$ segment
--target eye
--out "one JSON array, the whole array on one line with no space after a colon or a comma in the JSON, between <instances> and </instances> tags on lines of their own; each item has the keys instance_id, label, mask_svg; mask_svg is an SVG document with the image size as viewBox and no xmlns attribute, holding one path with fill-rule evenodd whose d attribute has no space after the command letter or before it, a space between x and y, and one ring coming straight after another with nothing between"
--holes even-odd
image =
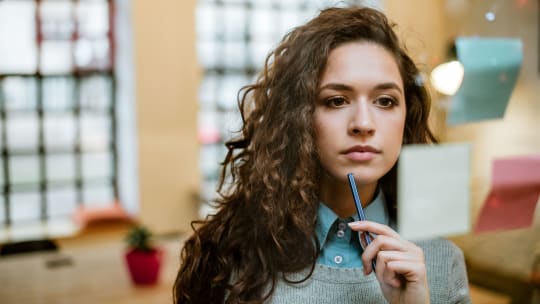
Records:
<instances>
[{"instance_id":1,"label":"eye","mask_svg":"<svg viewBox=\"0 0 540 304\"><path fill-rule=\"evenodd\" d=\"M398 104L397 100L395 98L386 96L381 96L375 100L375 103L379 106L383 108L390 108Z\"/></svg>"},{"instance_id":2,"label":"eye","mask_svg":"<svg viewBox=\"0 0 540 304\"><path fill-rule=\"evenodd\" d=\"M326 105L330 107L340 107L346 104L346 100L344 97L340 96L335 96L337 97L332 97L327 99L325 102Z\"/></svg>"}]
</instances>

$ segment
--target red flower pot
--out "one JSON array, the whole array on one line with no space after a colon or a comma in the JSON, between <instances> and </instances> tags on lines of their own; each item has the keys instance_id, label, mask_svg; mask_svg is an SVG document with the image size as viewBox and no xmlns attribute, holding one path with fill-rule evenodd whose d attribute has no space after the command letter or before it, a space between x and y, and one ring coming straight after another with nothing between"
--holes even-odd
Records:
<instances>
[{"instance_id":1,"label":"red flower pot","mask_svg":"<svg viewBox=\"0 0 540 304\"><path fill-rule=\"evenodd\" d=\"M144 251L132 249L125 253L125 258L133 283L140 285L150 285L155 284L158 280L163 256L164 252L160 249L153 249L149 251Z\"/></svg>"}]
</instances>

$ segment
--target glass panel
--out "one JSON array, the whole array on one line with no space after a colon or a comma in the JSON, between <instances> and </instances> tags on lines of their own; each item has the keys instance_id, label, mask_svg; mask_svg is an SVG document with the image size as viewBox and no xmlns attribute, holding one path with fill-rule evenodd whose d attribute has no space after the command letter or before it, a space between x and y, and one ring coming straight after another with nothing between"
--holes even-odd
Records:
<instances>
[{"instance_id":1,"label":"glass panel","mask_svg":"<svg viewBox=\"0 0 540 304\"><path fill-rule=\"evenodd\" d=\"M1 83L4 96L6 110L10 111L25 110L32 110L36 109L37 99L37 84L36 80L32 78L18 77L7 77Z\"/></svg>"},{"instance_id":2,"label":"glass panel","mask_svg":"<svg viewBox=\"0 0 540 304\"><path fill-rule=\"evenodd\" d=\"M283 11L281 12L280 23L280 30L278 35L281 37L290 31L295 27L300 25L302 23L298 11L292 10L290 11Z\"/></svg>"},{"instance_id":3,"label":"glass panel","mask_svg":"<svg viewBox=\"0 0 540 304\"><path fill-rule=\"evenodd\" d=\"M244 40L246 30L246 9L242 6L228 6L223 9L223 19L224 32L224 36L225 40L232 41L240 41Z\"/></svg>"},{"instance_id":4,"label":"glass panel","mask_svg":"<svg viewBox=\"0 0 540 304\"><path fill-rule=\"evenodd\" d=\"M47 210L47 215L50 217L57 217L67 215L71 215L77 206L76 200L76 192L74 188L65 188L61 189L50 189L47 194L48 201Z\"/></svg>"},{"instance_id":5,"label":"glass panel","mask_svg":"<svg viewBox=\"0 0 540 304\"><path fill-rule=\"evenodd\" d=\"M3 225L6 221L6 217L5 208L4 204L5 200L3 195L1 195L0 198L0 225Z\"/></svg>"},{"instance_id":6,"label":"glass panel","mask_svg":"<svg viewBox=\"0 0 540 304\"><path fill-rule=\"evenodd\" d=\"M76 176L75 175L75 156L72 154L59 154L57 155L47 155L46 159L47 177L48 181L61 181L74 180Z\"/></svg>"},{"instance_id":7,"label":"glass panel","mask_svg":"<svg viewBox=\"0 0 540 304\"><path fill-rule=\"evenodd\" d=\"M115 200L113 193L112 185L106 184L100 185L94 185L86 187L83 192L83 198L85 206L106 206L112 204Z\"/></svg>"},{"instance_id":8,"label":"glass panel","mask_svg":"<svg viewBox=\"0 0 540 304\"><path fill-rule=\"evenodd\" d=\"M252 16L250 20L252 21L251 26L249 29L250 31L251 37L256 37L273 38L277 36L274 26L270 26L278 23L279 19L279 15L273 10L267 9L261 9L257 8L252 11Z\"/></svg>"},{"instance_id":9,"label":"glass panel","mask_svg":"<svg viewBox=\"0 0 540 304\"><path fill-rule=\"evenodd\" d=\"M202 174L205 179L209 179L216 180L218 177L220 163L222 159L220 157L221 155L220 151L222 146L219 145L211 144L209 145L202 145L200 150L201 152L199 164Z\"/></svg>"},{"instance_id":10,"label":"glass panel","mask_svg":"<svg viewBox=\"0 0 540 304\"><path fill-rule=\"evenodd\" d=\"M202 4L198 6L196 12L196 27L197 31L198 39L213 39L218 32L219 28L216 21L218 20L217 15L218 12L214 4Z\"/></svg>"},{"instance_id":11,"label":"glass panel","mask_svg":"<svg viewBox=\"0 0 540 304\"><path fill-rule=\"evenodd\" d=\"M45 146L50 149L71 150L75 149L74 148L76 137L75 131L76 129L76 122L73 114L62 114L55 113L51 114L47 114L44 118L44 132Z\"/></svg>"},{"instance_id":12,"label":"glass panel","mask_svg":"<svg viewBox=\"0 0 540 304\"><path fill-rule=\"evenodd\" d=\"M228 77L224 77L220 85L220 91L217 95L221 97L217 101L218 106L222 109L227 110L236 110L238 106L237 100L238 92L240 88L248 83L249 79L245 74L229 74Z\"/></svg>"},{"instance_id":13,"label":"glass panel","mask_svg":"<svg viewBox=\"0 0 540 304\"><path fill-rule=\"evenodd\" d=\"M218 112L212 111L207 111L198 113L198 139L201 144L213 144L218 142L221 140L219 119L221 118Z\"/></svg>"},{"instance_id":14,"label":"glass panel","mask_svg":"<svg viewBox=\"0 0 540 304\"><path fill-rule=\"evenodd\" d=\"M108 153L94 153L90 154L82 154L83 176L85 179L100 178L107 178L112 176L112 172L111 155Z\"/></svg>"},{"instance_id":15,"label":"glass panel","mask_svg":"<svg viewBox=\"0 0 540 304\"><path fill-rule=\"evenodd\" d=\"M24 150L35 150L38 146L38 118L36 113L26 113L24 114L20 114L8 116L7 121L7 145L11 151Z\"/></svg>"},{"instance_id":16,"label":"glass panel","mask_svg":"<svg viewBox=\"0 0 540 304\"><path fill-rule=\"evenodd\" d=\"M35 1L5 0L0 2L0 47L0 73L32 73L36 71L37 61L37 48L35 39L36 35L35 16Z\"/></svg>"},{"instance_id":17,"label":"glass panel","mask_svg":"<svg viewBox=\"0 0 540 304\"><path fill-rule=\"evenodd\" d=\"M39 219L40 215L40 194L37 192L29 192L27 193L12 193L10 198L11 202L10 216L12 221L15 222L23 220L28 220Z\"/></svg>"},{"instance_id":18,"label":"glass panel","mask_svg":"<svg viewBox=\"0 0 540 304\"><path fill-rule=\"evenodd\" d=\"M254 4L256 8L271 8L275 0L260 0L256 1L249 1ZM233 0L228 0L231 1L235 1Z\"/></svg>"},{"instance_id":19,"label":"glass panel","mask_svg":"<svg viewBox=\"0 0 540 304\"><path fill-rule=\"evenodd\" d=\"M72 65L71 42L69 41L45 41L42 43L41 58L41 70L44 74L48 74L69 73L72 71Z\"/></svg>"},{"instance_id":20,"label":"glass panel","mask_svg":"<svg viewBox=\"0 0 540 304\"><path fill-rule=\"evenodd\" d=\"M110 64L109 51L110 53L109 42L106 37L102 39L79 39L75 44L75 56L76 64L79 68L94 69L105 69L109 67Z\"/></svg>"},{"instance_id":21,"label":"glass panel","mask_svg":"<svg viewBox=\"0 0 540 304\"><path fill-rule=\"evenodd\" d=\"M218 51L218 47L219 43L214 41L198 41L197 44L198 61L201 64L203 68L208 69L216 68L218 64L218 55L220 55Z\"/></svg>"},{"instance_id":22,"label":"glass panel","mask_svg":"<svg viewBox=\"0 0 540 304\"><path fill-rule=\"evenodd\" d=\"M215 103L216 95L220 77L214 74L206 73L203 79L199 88L199 96L200 104L202 108L213 108L213 104Z\"/></svg>"},{"instance_id":23,"label":"glass panel","mask_svg":"<svg viewBox=\"0 0 540 304\"><path fill-rule=\"evenodd\" d=\"M254 37L254 39L249 46L249 54L248 58L252 59L249 65L258 69L262 67L267 56L274 46L274 43L270 39L266 38L262 38Z\"/></svg>"},{"instance_id":24,"label":"glass panel","mask_svg":"<svg viewBox=\"0 0 540 304\"><path fill-rule=\"evenodd\" d=\"M102 76L94 76L82 79L81 81L80 102L82 108L96 110L108 110L111 104L111 84L112 86L110 77Z\"/></svg>"},{"instance_id":25,"label":"glass panel","mask_svg":"<svg viewBox=\"0 0 540 304\"><path fill-rule=\"evenodd\" d=\"M45 110L71 110L74 106L74 82L72 78L64 77L54 77L43 79L43 103Z\"/></svg>"},{"instance_id":26,"label":"glass panel","mask_svg":"<svg viewBox=\"0 0 540 304\"><path fill-rule=\"evenodd\" d=\"M1 159L0 162L0 194L1 196L4 192L4 181L5 183L4 176L4 163ZM3 208L1 204L0 207L1 208Z\"/></svg>"},{"instance_id":27,"label":"glass panel","mask_svg":"<svg viewBox=\"0 0 540 304\"><path fill-rule=\"evenodd\" d=\"M12 156L9 160L11 183L14 184L38 184L40 180L40 168L38 156Z\"/></svg>"},{"instance_id":28,"label":"glass panel","mask_svg":"<svg viewBox=\"0 0 540 304\"><path fill-rule=\"evenodd\" d=\"M83 151L108 151L108 146L111 141L110 136L111 129L109 117L105 115L85 115L81 117L81 145Z\"/></svg>"},{"instance_id":29,"label":"glass panel","mask_svg":"<svg viewBox=\"0 0 540 304\"><path fill-rule=\"evenodd\" d=\"M45 39L69 39L75 28L74 19L73 21L72 12L73 8L71 0L42 0L41 5L40 12L42 20L41 29Z\"/></svg>"},{"instance_id":30,"label":"glass panel","mask_svg":"<svg viewBox=\"0 0 540 304\"><path fill-rule=\"evenodd\" d=\"M246 68L247 44L244 42L240 42L228 41L224 43L222 59L223 63L226 68L236 69L241 68Z\"/></svg>"},{"instance_id":31,"label":"glass panel","mask_svg":"<svg viewBox=\"0 0 540 304\"><path fill-rule=\"evenodd\" d=\"M103 0L98 0L88 1L84 0L79 2L77 8L77 15L80 34L82 36L88 36L92 37L103 36L107 35L109 28L109 19L108 2Z\"/></svg>"}]
</instances>

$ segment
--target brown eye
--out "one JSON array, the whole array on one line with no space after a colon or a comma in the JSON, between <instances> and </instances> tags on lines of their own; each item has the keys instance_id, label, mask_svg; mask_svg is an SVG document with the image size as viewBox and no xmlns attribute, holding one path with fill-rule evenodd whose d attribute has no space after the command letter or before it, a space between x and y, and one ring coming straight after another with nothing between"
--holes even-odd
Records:
<instances>
[{"instance_id":1,"label":"brown eye","mask_svg":"<svg viewBox=\"0 0 540 304\"><path fill-rule=\"evenodd\" d=\"M343 106L346 102L345 98L341 97L333 97L326 100L326 105L330 107L339 107Z\"/></svg>"},{"instance_id":2,"label":"brown eye","mask_svg":"<svg viewBox=\"0 0 540 304\"><path fill-rule=\"evenodd\" d=\"M397 101L393 98L389 97L379 97L375 102L377 105L383 108L389 108L394 106L397 105Z\"/></svg>"}]
</instances>

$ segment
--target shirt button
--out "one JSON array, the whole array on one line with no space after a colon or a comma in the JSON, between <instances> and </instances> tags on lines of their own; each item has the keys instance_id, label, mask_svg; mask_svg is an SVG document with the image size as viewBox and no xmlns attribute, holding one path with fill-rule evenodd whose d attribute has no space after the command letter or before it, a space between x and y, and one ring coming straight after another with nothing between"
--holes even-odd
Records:
<instances>
[{"instance_id":1,"label":"shirt button","mask_svg":"<svg viewBox=\"0 0 540 304\"><path fill-rule=\"evenodd\" d=\"M341 264L343 261L343 257L339 255L338 255L334 257L334 262L337 264Z\"/></svg>"},{"instance_id":2,"label":"shirt button","mask_svg":"<svg viewBox=\"0 0 540 304\"><path fill-rule=\"evenodd\" d=\"M339 230L345 230L347 226L347 224L343 222L339 222L338 227Z\"/></svg>"},{"instance_id":3,"label":"shirt button","mask_svg":"<svg viewBox=\"0 0 540 304\"><path fill-rule=\"evenodd\" d=\"M346 233L342 230L338 230L337 233L337 237L339 238L343 238L345 234Z\"/></svg>"}]
</instances>

